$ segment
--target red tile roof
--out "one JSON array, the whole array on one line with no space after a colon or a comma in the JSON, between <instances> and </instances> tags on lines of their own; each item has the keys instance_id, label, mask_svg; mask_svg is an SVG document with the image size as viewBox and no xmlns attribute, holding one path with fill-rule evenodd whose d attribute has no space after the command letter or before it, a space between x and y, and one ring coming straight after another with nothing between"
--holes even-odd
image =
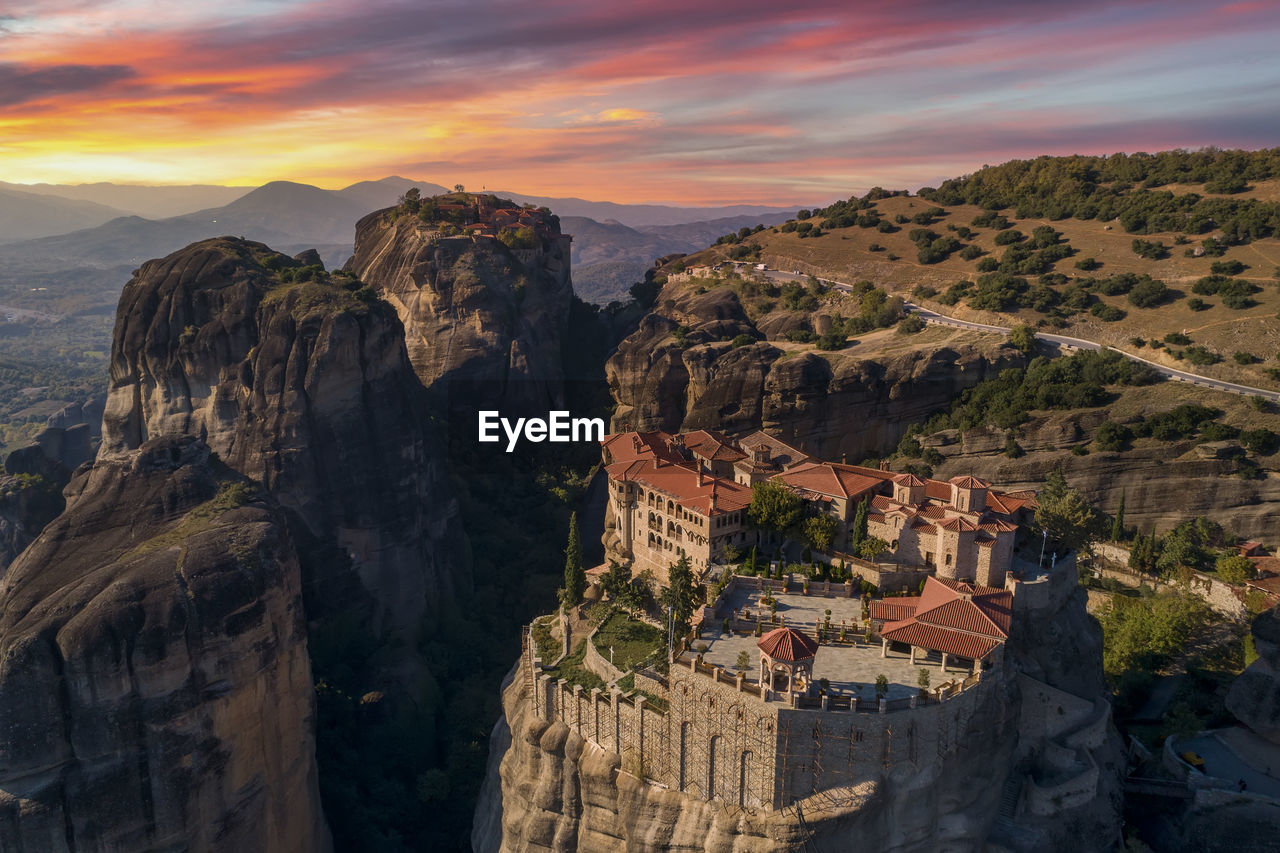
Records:
<instances>
[{"instance_id":1,"label":"red tile roof","mask_svg":"<svg viewBox=\"0 0 1280 853\"><path fill-rule=\"evenodd\" d=\"M672 463L650 458L637 458L608 465L606 471L611 481L636 482L669 496L681 506L705 515L715 515L744 509L750 505L752 490L730 480L703 475L700 483L696 463Z\"/></svg>"},{"instance_id":2,"label":"red tile roof","mask_svg":"<svg viewBox=\"0 0 1280 853\"><path fill-rule=\"evenodd\" d=\"M880 634L888 639L971 658L982 657L1007 638L1011 620L1012 595L1007 591L943 578L929 577L912 613L885 625ZM897 599L895 603L872 610L872 614L900 612L907 608L902 604L913 599Z\"/></svg>"},{"instance_id":3,"label":"red tile roof","mask_svg":"<svg viewBox=\"0 0 1280 853\"><path fill-rule=\"evenodd\" d=\"M756 644L766 655L775 660L794 662L815 657L818 646L817 641L790 627L781 627L766 633Z\"/></svg>"},{"instance_id":4,"label":"red tile roof","mask_svg":"<svg viewBox=\"0 0 1280 853\"><path fill-rule=\"evenodd\" d=\"M972 476L959 476L951 479L949 482L961 488L975 489L980 488L984 489L989 488L990 484L986 481Z\"/></svg>"},{"instance_id":5,"label":"red tile roof","mask_svg":"<svg viewBox=\"0 0 1280 853\"><path fill-rule=\"evenodd\" d=\"M892 479L896 484L912 487L924 486L926 484L923 479L914 474L906 473L895 475Z\"/></svg>"},{"instance_id":6,"label":"red tile roof","mask_svg":"<svg viewBox=\"0 0 1280 853\"><path fill-rule=\"evenodd\" d=\"M782 468L786 468L803 462L810 461L811 457L794 447L762 431L757 431L740 439L738 443L739 447L750 456L755 449L763 447L768 449L770 454L770 463Z\"/></svg>"},{"instance_id":7,"label":"red tile roof","mask_svg":"<svg viewBox=\"0 0 1280 853\"><path fill-rule=\"evenodd\" d=\"M895 642L900 642L957 656L976 659L982 658L998 645L998 641L988 638L960 632L908 620L887 625L882 629L881 636Z\"/></svg>"},{"instance_id":8,"label":"red tile roof","mask_svg":"<svg viewBox=\"0 0 1280 853\"><path fill-rule=\"evenodd\" d=\"M879 599L871 601L869 607L871 619L886 622L896 622L913 616L920 601L920 597L904 597Z\"/></svg>"},{"instance_id":9,"label":"red tile roof","mask_svg":"<svg viewBox=\"0 0 1280 853\"><path fill-rule=\"evenodd\" d=\"M746 458L746 454L732 446L730 440L722 434L709 430L698 430L684 434L685 444L689 449L705 458L715 461L726 461L733 462Z\"/></svg>"},{"instance_id":10,"label":"red tile roof","mask_svg":"<svg viewBox=\"0 0 1280 853\"><path fill-rule=\"evenodd\" d=\"M936 622L963 630L969 630L1007 638L1011 620L1012 593L1002 589L977 585L945 578L931 577L926 580L922 604L916 615L917 619ZM954 621L946 621L933 615L933 609L949 600L965 604L964 612L970 615L963 618L954 616ZM939 587L945 588L945 594Z\"/></svg>"}]
</instances>

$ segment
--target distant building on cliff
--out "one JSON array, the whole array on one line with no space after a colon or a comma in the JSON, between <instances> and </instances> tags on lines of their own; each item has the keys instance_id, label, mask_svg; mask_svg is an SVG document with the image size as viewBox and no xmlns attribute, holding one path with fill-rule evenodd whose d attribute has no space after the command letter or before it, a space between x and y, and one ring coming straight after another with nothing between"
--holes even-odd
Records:
<instances>
[{"instance_id":1,"label":"distant building on cliff","mask_svg":"<svg viewBox=\"0 0 1280 853\"><path fill-rule=\"evenodd\" d=\"M1035 505L1032 492L999 492L977 477L956 477L949 481L927 480L916 475L817 460L761 430L736 440L709 429L674 435L663 432L626 432L606 437L601 447L609 485L605 546L610 557L631 561L637 570L650 569L660 582L665 582L669 564L684 556L701 572L722 559L728 547L740 553L758 542L747 516L754 484L768 480L780 483L800 497L809 512L829 515L838 523L831 547L815 557L876 573L877 586L918 585L928 575L1000 588L1011 565L1014 540L1020 518ZM869 561L848 554L859 505L867 503L867 537L884 541L886 549Z\"/></svg>"}]
</instances>

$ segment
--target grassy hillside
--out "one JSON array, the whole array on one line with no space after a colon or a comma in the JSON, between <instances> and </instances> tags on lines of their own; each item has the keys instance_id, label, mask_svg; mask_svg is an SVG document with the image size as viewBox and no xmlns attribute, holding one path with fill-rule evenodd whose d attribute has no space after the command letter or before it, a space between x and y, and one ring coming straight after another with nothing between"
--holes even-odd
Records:
<instances>
[{"instance_id":1,"label":"grassy hillside","mask_svg":"<svg viewBox=\"0 0 1280 853\"><path fill-rule=\"evenodd\" d=\"M1280 210L1280 159L1274 151L1216 153L1218 165L1195 166L1202 153L1154 155L1143 171L1126 158L1122 164L1096 158L1042 158L992 167L916 196L875 191L753 235L731 235L707 251L683 260L687 264L736 257L850 282L865 280L941 311L964 318L1007 325L1018 322L1106 343L1165 364L1268 388L1280 388ZM1136 170L1137 178L1118 179L1127 169Z\"/></svg>"}]
</instances>

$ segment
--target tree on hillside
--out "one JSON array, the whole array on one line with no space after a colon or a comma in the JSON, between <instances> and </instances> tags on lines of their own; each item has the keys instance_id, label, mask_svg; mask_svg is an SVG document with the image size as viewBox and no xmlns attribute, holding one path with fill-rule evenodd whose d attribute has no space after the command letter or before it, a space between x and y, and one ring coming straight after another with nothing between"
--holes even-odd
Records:
<instances>
[{"instance_id":1,"label":"tree on hillside","mask_svg":"<svg viewBox=\"0 0 1280 853\"><path fill-rule=\"evenodd\" d=\"M752 524L760 528L783 534L795 527L800 521L802 513L802 503L799 497L784 485L773 481L764 481L754 485L752 499L748 509L748 516Z\"/></svg>"},{"instance_id":2,"label":"tree on hillside","mask_svg":"<svg viewBox=\"0 0 1280 853\"><path fill-rule=\"evenodd\" d=\"M811 515L804 519L802 526L802 533L805 540L812 548L822 551L827 550L831 545L838 528L838 523L835 518L824 513Z\"/></svg>"},{"instance_id":3,"label":"tree on hillside","mask_svg":"<svg viewBox=\"0 0 1280 853\"><path fill-rule=\"evenodd\" d=\"M608 570L601 579L602 590L612 599L618 602L622 597L626 588L632 581L632 570L615 560L610 560Z\"/></svg>"},{"instance_id":4,"label":"tree on hillside","mask_svg":"<svg viewBox=\"0 0 1280 853\"><path fill-rule=\"evenodd\" d=\"M1167 593L1148 598L1114 597L1096 614L1103 627L1103 653L1104 671L1114 679L1132 669L1155 670L1184 648L1193 631L1205 624L1212 617L1206 605L1196 596L1178 593Z\"/></svg>"},{"instance_id":5,"label":"tree on hillside","mask_svg":"<svg viewBox=\"0 0 1280 853\"><path fill-rule=\"evenodd\" d=\"M566 559L564 575L563 601L566 607L575 605L581 601L586 589L586 582L585 571L582 564L582 555L579 531L575 511L570 518L568 543L565 550Z\"/></svg>"},{"instance_id":6,"label":"tree on hillside","mask_svg":"<svg viewBox=\"0 0 1280 853\"><path fill-rule=\"evenodd\" d=\"M1123 492L1113 520L1111 528L1111 540L1117 542L1122 541L1124 537L1125 492Z\"/></svg>"},{"instance_id":7,"label":"tree on hillside","mask_svg":"<svg viewBox=\"0 0 1280 853\"><path fill-rule=\"evenodd\" d=\"M660 594L660 603L665 607L671 607L678 634L682 635L689 630L694 609L701 601L701 588L694 579L691 563L687 556L682 556L677 562L672 564L669 569L670 585Z\"/></svg>"},{"instance_id":8,"label":"tree on hillside","mask_svg":"<svg viewBox=\"0 0 1280 853\"><path fill-rule=\"evenodd\" d=\"M1128 562L1128 567L1141 574L1155 574L1157 570L1157 560L1159 552L1159 547L1155 535L1144 536L1139 533L1135 538L1130 550L1130 554Z\"/></svg>"},{"instance_id":9,"label":"tree on hillside","mask_svg":"<svg viewBox=\"0 0 1280 853\"><path fill-rule=\"evenodd\" d=\"M874 559L881 553L888 549L889 543L877 537L866 537L858 545L853 548L854 555L869 561Z\"/></svg>"},{"instance_id":10,"label":"tree on hillside","mask_svg":"<svg viewBox=\"0 0 1280 853\"><path fill-rule=\"evenodd\" d=\"M648 610L653 600L652 587L652 574L650 570L646 569L629 581L622 589L619 599L619 603L631 616L638 611L642 612Z\"/></svg>"},{"instance_id":11,"label":"tree on hillside","mask_svg":"<svg viewBox=\"0 0 1280 853\"><path fill-rule=\"evenodd\" d=\"M1101 536L1101 516L1077 491L1069 486L1060 471L1053 471L1046 480L1045 487L1037 497L1039 506L1035 514L1036 524L1046 530L1053 542L1071 551L1078 551Z\"/></svg>"},{"instance_id":12,"label":"tree on hillside","mask_svg":"<svg viewBox=\"0 0 1280 853\"><path fill-rule=\"evenodd\" d=\"M1012 329L1010 335L1010 342L1012 346L1025 353L1031 353L1035 346L1035 334L1033 329L1027 324L1020 324Z\"/></svg>"},{"instance_id":13,"label":"tree on hillside","mask_svg":"<svg viewBox=\"0 0 1280 853\"><path fill-rule=\"evenodd\" d=\"M1254 563L1247 557L1239 555L1222 555L1217 558L1215 566L1217 572L1224 581L1231 584L1241 584L1255 577L1257 573Z\"/></svg>"},{"instance_id":14,"label":"tree on hillside","mask_svg":"<svg viewBox=\"0 0 1280 853\"><path fill-rule=\"evenodd\" d=\"M857 507L850 532L850 547L855 550L866 540L868 531L867 525L869 512L869 498L864 498Z\"/></svg>"}]
</instances>

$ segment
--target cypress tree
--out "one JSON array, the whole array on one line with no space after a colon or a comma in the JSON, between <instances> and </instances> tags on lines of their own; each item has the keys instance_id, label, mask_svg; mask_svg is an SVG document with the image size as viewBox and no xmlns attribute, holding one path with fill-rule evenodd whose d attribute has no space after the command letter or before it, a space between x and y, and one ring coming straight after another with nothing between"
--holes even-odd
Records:
<instances>
[{"instance_id":1,"label":"cypress tree","mask_svg":"<svg viewBox=\"0 0 1280 853\"><path fill-rule=\"evenodd\" d=\"M1125 499L1125 493L1123 492L1112 524L1111 533L1111 540L1117 542L1122 541L1124 537L1124 521Z\"/></svg>"},{"instance_id":2,"label":"cypress tree","mask_svg":"<svg viewBox=\"0 0 1280 853\"><path fill-rule=\"evenodd\" d=\"M868 529L869 499L865 498L860 502L856 511L851 532L851 548L855 550L867 537Z\"/></svg>"},{"instance_id":3,"label":"cypress tree","mask_svg":"<svg viewBox=\"0 0 1280 853\"><path fill-rule=\"evenodd\" d=\"M575 511L570 518L568 543L565 550L566 558L564 580L564 601L567 606L572 606L582 600L586 587L585 571L582 564L582 553L578 525Z\"/></svg>"}]
</instances>

